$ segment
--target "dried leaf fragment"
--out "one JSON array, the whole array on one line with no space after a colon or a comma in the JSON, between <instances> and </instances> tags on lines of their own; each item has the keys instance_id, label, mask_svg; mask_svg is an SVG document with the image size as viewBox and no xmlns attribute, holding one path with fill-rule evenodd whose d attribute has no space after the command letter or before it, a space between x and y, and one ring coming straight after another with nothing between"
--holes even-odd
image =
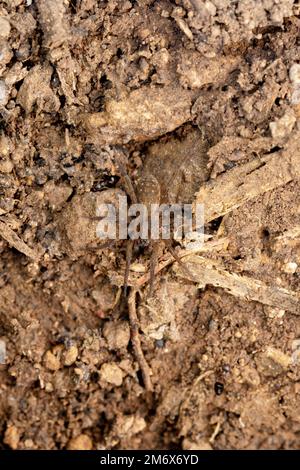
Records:
<instances>
[{"instance_id":1,"label":"dried leaf fragment","mask_svg":"<svg viewBox=\"0 0 300 470\"><path fill-rule=\"evenodd\" d=\"M26 256L35 260L39 259L39 254L25 244L25 242L21 240L17 234L5 223L2 221L0 221L0 236L1 236L12 246L17 250L22 253L26 255Z\"/></svg>"},{"instance_id":2,"label":"dried leaf fragment","mask_svg":"<svg viewBox=\"0 0 300 470\"><path fill-rule=\"evenodd\" d=\"M294 133L284 149L262 157L228 171L220 175L215 180L205 183L196 195L195 204L204 204L205 218L206 223L228 213L244 204L248 201L276 188L284 185L300 176L300 156L299 133Z\"/></svg>"},{"instance_id":3,"label":"dried leaf fragment","mask_svg":"<svg viewBox=\"0 0 300 470\"><path fill-rule=\"evenodd\" d=\"M200 283L201 287L208 285L212 285L216 287L220 287L232 295L250 301L255 301L267 305L278 307L278 304L283 309L295 314L300 315L300 296L295 292L275 286L267 286L264 282L245 276L238 275L227 271L218 263L200 256L192 255L183 260L184 263L195 279ZM175 265L175 269L181 277L187 277L180 268Z\"/></svg>"}]
</instances>

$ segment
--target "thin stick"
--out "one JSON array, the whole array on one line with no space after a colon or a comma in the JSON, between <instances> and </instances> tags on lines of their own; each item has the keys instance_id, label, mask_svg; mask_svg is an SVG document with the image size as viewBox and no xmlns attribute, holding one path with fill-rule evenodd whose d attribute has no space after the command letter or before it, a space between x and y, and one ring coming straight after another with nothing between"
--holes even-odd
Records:
<instances>
[{"instance_id":1,"label":"thin stick","mask_svg":"<svg viewBox=\"0 0 300 470\"><path fill-rule=\"evenodd\" d=\"M32 249L10 228L8 224L3 221L0 221L0 236L3 238L12 246L17 250L22 253L26 256L30 258L35 260L39 260L40 256L39 253Z\"/></svg>"},{"instance_id":2,"label":"thin stick","mask_svg":"<svg viewBox=\"0 0 300 470\"><path fill-rule=\"evenodd\" d=\"M139 331L138 319L136 311L136 297L137 291L134 289L132 289L129 295L128 299L129 321L130 322L131 338L132 343L136 359L139 365L142 375L145 387L147 391L153 391L152 381L150 377L151 371L146 361L142 350L140 338L138 329Z\"/></svg>"},{"instance_id":3,"label":"thin stick","mask_svg":"<svg viewBox=\"0 0 300 470\"><path fill-rule=\"evenodd\" d=\"M278 286L267 285L263 281L234 273L229 272L224 269L223 265L216 261L208 259L198 255L191 255L186 261L189 270L200 285L203 288L209 285L220 287L233 296L249 301L255 301L265 305L280 308L300 316L300 297L298 292L288 290ZM182 277L187 277L179 267L178 274Z\"/></svg>"},{"instance_id":4,"label":"thin stick","mask_svg":"<svg viewBox=\"0 0 300 470\"><path fill-rule=\"evenodd\" d=\"M299 130L292 135L284 149L268 155L258 158L243 165L234 168L218 176L215 180L211 180L202 185L195 199L194 204L203 204L205 208L205 223L231 212L249 201L261 196L267 192L278 188L285 185L291 181L300 177L300 163Z\"/></svg>"}]
</instances>

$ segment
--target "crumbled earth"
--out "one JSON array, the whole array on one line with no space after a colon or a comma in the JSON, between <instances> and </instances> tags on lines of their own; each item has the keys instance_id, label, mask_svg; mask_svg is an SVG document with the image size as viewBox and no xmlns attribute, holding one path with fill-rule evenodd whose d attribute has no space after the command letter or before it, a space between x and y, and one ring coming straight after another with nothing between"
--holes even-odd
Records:
<instances>
[{"instance_id":1,"label":"crumbled earth","mask_svg":"<svg viewBox=\"0 0 300 470\"><path fill-rule=\"evenodd\" d=\"M298 1L288 0L125 0L1 0L0 7L0 360L0 449L294 449L300 446L300 318L278 305L271 306L232 296L219 286L201 287L177 275L170 265L155 277L154 296L147 299L148 285L144 283L136 300L142 349L152 374L153 392L147 391L131 341L127 301L121 294L125 263L126 241L120 240L108 248L96 235L96 207L126 193L117 162L126 168L133 183L143 174L157 176L162 194L188 203L200 186L239 166L281 149L300 129L300 10ZM209 236L226 235L229 244L221 257L226 270L298 293L300 285L300 181L296 179L260 195L206 226ZM136 244L131 272L134 280L148 271L151 251L145 242ZM161 246L159 257L166 255L167 247Z\"/></svg>"}]
</instances>

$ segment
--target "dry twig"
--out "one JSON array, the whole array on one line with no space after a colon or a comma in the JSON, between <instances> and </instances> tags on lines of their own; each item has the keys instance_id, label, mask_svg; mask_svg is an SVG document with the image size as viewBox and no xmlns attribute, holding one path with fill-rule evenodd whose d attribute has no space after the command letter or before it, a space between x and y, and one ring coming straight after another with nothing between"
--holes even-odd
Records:
<instances>
[{"instance_id":1,"label":"dry twig","mask_svg":"<svg viewBox=\"0 0 300 470\"><path fill-rule=\"evenodd\" d=\"M145 387L147 391L152 391L153 389L151 378L151 371L146 361L142 350L140 338L139 333L139 324L137 315L136 310L136 297L137 291L133 288L129 294L128 301L129 318L131 334L131 339L135 355L136 358L141 370L144 382Z\"/></svg>"},{"instance_id":2,"label":"dry twig","mask_svg":"<svg viewBox=\"0 0 300 470\"><path fill-rule=\"evenodd\" d=\"M238 275L234 273L230 273L224 269L221 265L216 262L197 255L193 255L184 261L189 270L198 281L201 287L205 287L207 285L211 285L222 288L230 294L248 301L256 301L269 306L279 307L292 313L300 315L300 296L295 292L279 287L268 286L262 281L245 276ZM185 273L178 266L178 274L182 277L186 277Z\"/></svg>"},{"instance_id":3,"label":"dry twig","mask_svg":"<svg viewBox=\"0 0 300 470\"><path fill-rule=\"evenodd\" d=\"M39 255L32 249L26 245L24 241L22 241L19 237L7 224L2 221L0 221L0 236L1 236L12 246L17 250L32 259L37 260L39 259Z\"/></svg>"},{"instance_id":4,"label":"dry twig","mask_svg":"<svg viewBox=\"0 0 300 470\"><path fill-rule=\"evenodd\" d=\"M249 201L269 191L284 185L295 179L300 177L300 158L299 133L295 133L287 145L285 149L262 157L228 171L215 179L204 184L196 195L195 204L203 204L205 211L205 221L206 223L228 213Z\"/></svg>"}]
</instances>

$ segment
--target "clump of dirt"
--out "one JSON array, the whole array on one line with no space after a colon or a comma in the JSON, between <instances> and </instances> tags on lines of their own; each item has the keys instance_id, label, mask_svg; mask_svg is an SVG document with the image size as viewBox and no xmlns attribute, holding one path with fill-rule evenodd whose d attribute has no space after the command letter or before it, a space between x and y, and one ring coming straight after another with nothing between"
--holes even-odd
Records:
<instances>
[{"instance_id":1,"label":"clump of dirt","mask_svg":"<svg viewBox=\"0 0 300 470\"><path fill-rule=\"evenodd\" d=\"M4 0L0 7L0 449L299 449L300 297L300 220L299 203L300 153L299 143L300 67L299 5L297 1L153 0L126 1ZM135 291L137 325L122 292L126 262L126 240L108 244L97 236L96 206L131 192L125 169L134 185L141 176L154 179L163 202L203 202L206 213L206 242L200 253L191 253L173 244L177 264L165 245L159 247L153 297L148 297L152 247L140 240L134 247L128 288Z\"/></svg>"}]
</instances>

